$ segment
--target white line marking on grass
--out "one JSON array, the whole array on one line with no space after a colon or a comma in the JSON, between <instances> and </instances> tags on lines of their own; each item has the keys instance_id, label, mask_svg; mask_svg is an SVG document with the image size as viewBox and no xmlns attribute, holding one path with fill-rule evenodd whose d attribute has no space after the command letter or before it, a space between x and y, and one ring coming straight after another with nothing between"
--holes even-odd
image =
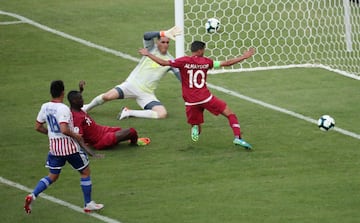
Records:
<instances>
[{"instance_id":1,"label":"white line marking on grass","mask_svg":"<svg viewBox=\"0 0 360 223\"><path fill-rule=\"evenodd\" d=\"M22 21L9 21L7 22L0 22L0 25L9 25L16 24L25 23Z\"/></svg>"},{"instance_id":2,"label":"white line marking on grass","mask_svg":"<svg viewBox=\"0 0 360 223\"><path fill-rule=\"evenodd\" d=\"M90 42L53 29L38 23L19 15L13 13L5 12L0 10L0 14L8 15L9 16L14 17L20 20L28 23L39 28L63 37L77 42L85 45L91 47L101 50L101 51L110 53L117 56L137 62L139 61L139 59L115 50L100 46ZM227 89L214 85L207 83L209 87L225 93L259 105L273 110L281 112L300 119L307 121L311 123L317 124L317 121L309 117L275 106L249 97ZM335 126L334 130L345 135L350 136L357 139L360 139L360 135L340 128L336 127Z\"/></svg>"},{"instance_id":3,"label":"white line marking on grass","mask_svg":"<svg viewBox=\"0 0 360 223\"><path fill-rule=\"evenodd\" d=\"M87 46L98 49L104 52L110 53L117 56L130 60L137 62L139 61L139 59L130 55L102 46L93 43L89 41L84 40L77 37L72 36L68 34L51 28L36 22L27 18L14 13L6 12L0 10L0 14L3 14L9 16L14 17L22 21L39 28L46 31L62 37L68 39L69 39Z\"/></svg>"},{"instance_id":4,"label":"white line marking on grass","mask_svg":"<svg viewBox=\"0 0 360 223\"><path fill-rule=\"evenodd\" d=\"M311 118L292 111L269 104L256 99L254 99L236 92L223 88L219 86L213 85L209 83L207 83L208 87L215 89L219 91L242 99L267 108L284 113L289 115L309 122L317 125L317 120L315 120ZM360 135L337 127L336 126L333 130L348 136L358 139L360 139Z\"/></svg>"},{"instance_id":5,"label":"white line marking on grass","mask_svg":"<svg viewBox=\"0 0 360 223\"><path fill-rule=\"evenodd\" d=\"M78 212L84 214L91 216L100 220L103 222L110 223L122 223L118 221L102 215L95 213L84 213L83 209L82 208L62 200L56 198L52 196L43 193L39 195L39 196L54 203L58 204ZM15 182L6 179L0 176L0 182L7 185L29 193L33 192L32 191L31 189Z\"/></svg>"}]
</instances>

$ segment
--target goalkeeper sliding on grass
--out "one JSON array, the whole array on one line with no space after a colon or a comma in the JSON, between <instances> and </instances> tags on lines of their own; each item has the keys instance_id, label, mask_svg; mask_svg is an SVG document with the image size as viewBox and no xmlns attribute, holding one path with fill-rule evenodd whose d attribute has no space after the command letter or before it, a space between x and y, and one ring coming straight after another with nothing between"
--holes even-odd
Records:
<instances>
[{"instance_id":1,"label":"goalkeeper sliding on grass","mask_svg":"<svg viewBox=\"0 0 360 223\"><path fill-rule=\"evenodd\" d=\"M152 118L155 119L165 118L167 114L166 108L162 104L155 95L155 91L161 78L169 71L173 72L180 81L180 74L178 69L167 66L161 66L156 63L147 57L143 57L138 64L125 81L107 92L99 95L92 100L89 104L85 104L82 109L86 112L97 106L101 105L106 102L117 99L124 99L128 98L135 99L137 103L143 110L132 110L126 107L123 107L118 116L119 120L130 117ZM169 44L171 39L175 40L176 36L183 32L176 26L166 31L162 31L148 32L144 33L144 47L148 49L153 54L163 59L167 60L174 59L168 52Z\"/></svg>"}]
</instances>

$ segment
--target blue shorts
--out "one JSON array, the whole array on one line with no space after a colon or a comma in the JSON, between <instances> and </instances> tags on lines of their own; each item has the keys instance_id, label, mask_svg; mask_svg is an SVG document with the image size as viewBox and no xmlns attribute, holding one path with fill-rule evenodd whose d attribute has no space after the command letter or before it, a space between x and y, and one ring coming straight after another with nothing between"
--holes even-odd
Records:
<instances>
[{"instance_id":1,"label":"blue shorts","mask_svg":"<svg viewBox=\"0 0 360 223\"><path fill-rule=\"evenodd\" d=\"M65 156L56 156L49 152L48 155L45 167L49 168L49 171L54 174L60 174L62 167L65 165L66 161L75 169L79 171L80 172L86 168L89 164L89 160L87 155L85 152L81 151L80 152Z\"/></svg>"}]
</instances>

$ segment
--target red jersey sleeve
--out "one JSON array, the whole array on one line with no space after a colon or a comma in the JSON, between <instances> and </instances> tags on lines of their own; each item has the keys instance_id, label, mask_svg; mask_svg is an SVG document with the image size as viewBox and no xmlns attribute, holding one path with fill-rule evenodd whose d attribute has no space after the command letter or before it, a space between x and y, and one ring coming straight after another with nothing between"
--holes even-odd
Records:
<instances>
[{"instance_id":1,"label":"red jersey sleeve","mask_svg":"<svg viewBox=\"0 0 360 223\"><path fill-rule=\"evenodd\" d=\"M183 67L185 62L186 62L186 57L181 57L176 59L170 60L169 61L171 67L179 68L179 69Z\"/></svg>"}]
</instances>

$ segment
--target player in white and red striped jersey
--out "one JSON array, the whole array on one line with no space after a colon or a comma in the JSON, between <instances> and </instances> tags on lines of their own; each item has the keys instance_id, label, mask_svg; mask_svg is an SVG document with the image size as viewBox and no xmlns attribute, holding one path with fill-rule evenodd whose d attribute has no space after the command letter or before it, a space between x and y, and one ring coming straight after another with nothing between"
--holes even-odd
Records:
<instances>
[{"instance_id":1,"label":"player in white and red striped jersey","mask_svg":"<svg viewBox=\"0 0 360 223\"><path fill-rule=\"evenodd\" d=\"M36 119L37 125L42 125L46 122L48 129L47 133L49 138L49 145L50 153L56 156L64 156L76 153L80 151L80 146L75 138L75 135L72 137L61 132L60 125L65 124L69 125L70 132L73 130L73 125L71 113L69 108L64 104L60 101L52 100L42 105L41 109Z\"/></svg>"},{"instance_id":2,"label":"player in white and red striped jersey","mask_svg":"<svg viewBox=\"0 0 360 223\"><path fill-rule=\"evenodd\" d=\"M50 91L53 100L42 105L37 117L35 129L39 132L48 135L49 139L49 150L46 165L49 169L49 173L48 176L42 178L34 189L33 192L25 197L24 209L27 214L31 214L31 205L38 195L45 190L58 179L62 168L67 161L74 169L78 170L81 176L80 183L83 193L85 206L83 211L89 212L103 208L104 204L96 204L91 198L92 185L90 175L89 161L85 152L81 149L80 145L86 147L81 136L73 131L73 122L70 110L63 102L64 96L64 83L60 80L51 82ZM44 126L46 122L47 127Z\"/></svg>"},{"instance_id":3,"label":"player in white and red striped jersey","mask_svg":"<svg viewBox=\"0 0 360 223\"><path fill-rule=\"evenodd\" d=\"M251 145L241 138L241 134L240 125L236 116L224 101L212 95L208 88L206 83L208 69L217 68L223 66L230 66L251 57L255 51L254 49L250 49L240 56L226 61L214 61L210 58L204 57L205 47L205 43L200 41L194 41L191 45L192 56L185 56L172 60L164 60L149 52L146 48L139 50L139 53L144 56L147 56L162 66L169 66L177 68L180 70L182 86L182 95L185 102L186 108L187 122L192 126L191 131L191 136L193 141L198 141L201 130L201 124L204 122L203 113L205 109L215 115L221 114L227 118L234 135L233 143L244 147L247 149L252 149Z\"/></svg>"}]
</instances>

